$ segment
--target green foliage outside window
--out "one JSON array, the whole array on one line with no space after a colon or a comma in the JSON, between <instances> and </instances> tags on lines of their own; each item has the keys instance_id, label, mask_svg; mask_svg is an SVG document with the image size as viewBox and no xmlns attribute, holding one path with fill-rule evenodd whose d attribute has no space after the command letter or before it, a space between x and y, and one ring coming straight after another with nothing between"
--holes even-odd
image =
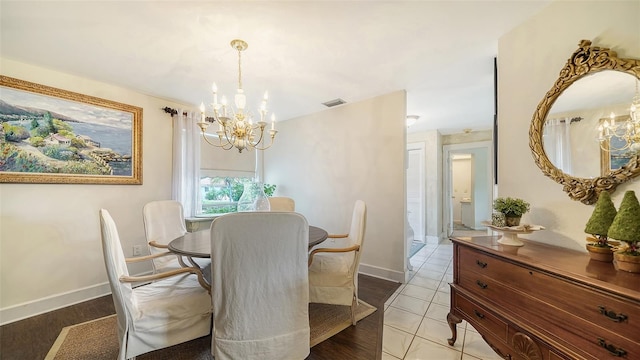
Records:
<instances>
[{"instance_id":1,"label":"green foliage outside window","mask_svg":"<svg viewBox=\"0 0 640 360\"><path fill-rule=\"evenodd\" d=\"M269 197L273 196L273 194L276 188L276 185L272 184L264 184L264 190L265 194Z\"/></svg>"},{"instance_id":2,"label":"green foliage outside window","mask_svg":"<svg viewBox=\"0 0 640 360\"><path fill-rule=\"evenodd\" d=\"M237 203L241 196L244 190L244 185L253 181L248 177L208 177L206 176L201 178L201 188L203 193L202 202L202 214L217 214L233 212L237 212ZM267 196L272 196L276 188L276 185L270 184L264 184L264 191Z\"/></svg>"}]
</instances>

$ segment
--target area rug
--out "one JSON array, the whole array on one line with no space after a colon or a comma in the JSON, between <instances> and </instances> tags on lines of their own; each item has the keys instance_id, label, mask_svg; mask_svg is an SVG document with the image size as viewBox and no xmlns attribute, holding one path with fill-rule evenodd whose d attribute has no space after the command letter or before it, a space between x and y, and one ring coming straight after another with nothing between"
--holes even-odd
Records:
<instances>
[{"instance_id":1,"label":"area rug","mask_svg":"<svg viewBox=\"0 0 640 360\"><path fill-rule=\"evenodd\" d=\"M118 352L117 328L115 315L105 317L63 328L57 339L44 360L112 360L117 358ZM324 304L310 304L309 308L310 326L311 331L310 342L312 347L351 326L351 318L350 307ZM207 336L164 349L137 356L137 360L183 360L209 360L213 359L210 352L211 336ZM376 308L361 300L356 309L356 317L358 321L375 312Z\"/></svg>"}]
</instances>

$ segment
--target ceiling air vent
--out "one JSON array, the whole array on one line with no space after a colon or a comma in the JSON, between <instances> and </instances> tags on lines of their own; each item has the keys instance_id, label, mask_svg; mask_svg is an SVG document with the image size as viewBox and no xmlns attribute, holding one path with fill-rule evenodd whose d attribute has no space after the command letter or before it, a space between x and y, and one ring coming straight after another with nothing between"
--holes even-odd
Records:
<instances>
[{"instance_id":1,"label":"ceiling air vent","mask_svg":"<svg viewBox=\"0 0 640 360\"><path fill-rule=\"evenodd\" d=\"M333 107L339 105L345 104L347 102L342 99L339 98L332 100L322 103L324 105L328 107Z\"/></svg>"}]
</instances>

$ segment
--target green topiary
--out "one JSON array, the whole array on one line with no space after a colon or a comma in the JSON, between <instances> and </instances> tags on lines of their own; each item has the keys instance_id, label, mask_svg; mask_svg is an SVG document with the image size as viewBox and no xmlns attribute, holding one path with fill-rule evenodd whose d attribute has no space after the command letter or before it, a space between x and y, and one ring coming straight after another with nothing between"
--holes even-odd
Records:
<instances>
[{"instance_id":1,"label":"green topiary","mask_svg":"<svg viewBox=\"0 0 640 360\"><path fill-rule=\"evenodd\" d=\"M610 247L607 242L609 229L617 213L616 209L612 200L609 192L605 191L601 191L593 212L585 227L585 232L594 236L597 240L597 242L592 244L593 246L606 247Z\"/></svg>"},{"instance_id":2,"label":"green topiary","mask_svg":"<svg viewBox=\"0 0 640 360\"><path fill-rule=\"evenodd\" d=\"M608 237L626 242L629 246L625 253L636 256L640 256L640 252L638 248L638 241L640 241L640 205L634 191L626 191L617 214L612 223L608 231Z\"/></svg>"}]
</instances>

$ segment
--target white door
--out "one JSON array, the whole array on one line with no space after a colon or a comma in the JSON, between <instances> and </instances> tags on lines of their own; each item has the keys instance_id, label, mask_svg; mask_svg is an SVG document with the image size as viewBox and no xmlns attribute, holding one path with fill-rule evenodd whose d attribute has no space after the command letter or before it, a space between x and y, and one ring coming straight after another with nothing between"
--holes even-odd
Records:
<instances>
[{"instance_id":1,"label":"white door","mask_svg":"<svg viewBox=\"0 0 640 360\"><path fill-rule=\"evenodd\" d=\"M406 183L407 193L407 217L409 224L413 230L414 234L414 239L425 243L425 200L424 196L425 192L425 175L424 171L425 163L425 159L424 144L419 143L415 144L408 144L407 153L407 166Z\"/></svg>"}]
</instances>

